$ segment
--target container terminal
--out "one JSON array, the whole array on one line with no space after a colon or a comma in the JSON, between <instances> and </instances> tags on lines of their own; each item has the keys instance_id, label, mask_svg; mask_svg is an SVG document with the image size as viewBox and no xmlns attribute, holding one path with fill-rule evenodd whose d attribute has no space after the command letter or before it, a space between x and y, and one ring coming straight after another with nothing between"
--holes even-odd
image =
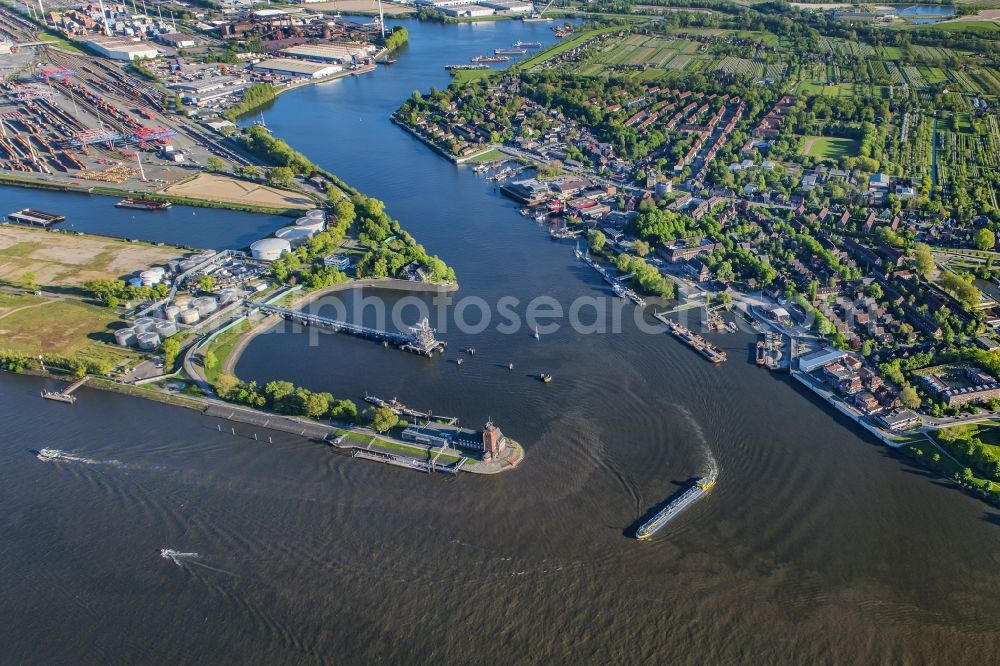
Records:
<instances>
[{"instance_id":1,"label":"container terminal","mask_svg":"<svg viewBox=\"0 0 1000 666\"><path fill-rule=\"evenodd\" d=\"M636 538L640 540L649 538L685 509L702 497L715 485L719 473L714 468L710 473L696 482L675 499L669 502L649 520L640 526L636 533Z\"/></svg>"}]
</instances>

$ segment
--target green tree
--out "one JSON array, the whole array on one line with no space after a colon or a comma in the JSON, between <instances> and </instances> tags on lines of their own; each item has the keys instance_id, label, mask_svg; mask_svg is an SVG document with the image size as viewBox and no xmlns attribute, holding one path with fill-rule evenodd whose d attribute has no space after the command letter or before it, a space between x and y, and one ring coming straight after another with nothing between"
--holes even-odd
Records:
<instances>
[{"instance_id":1,"label":"green tree","mask_svg":"<svg viewBox=\"0 0 1000 666\"><path fill-rule=\"evenodd\" d=\"M227 398L239 385L239 381L235 376L228 374L221 374L216 380L214 384L214 388L216 392L220 397Z\"/></svg>"},{"instance_id":2,"label":"green tree","mask_svg":"<svg viewBox=\"0 0 1000 666\"><path fill-rule=\"evenodd\" d=\"M974 243L977 249L985 251L986 250L992 250L996 245L996 235L991 229L983 227L977 230L974 235Z\"/></svg>"},{"instance_id":3,"label":"green tree","mask_svg":"<svg viewBox=\"0 0 1000 666\"><path fill-rule=\"evenodd\" d=\"M382 433L387 431L397 424L398 419L396 414L388 407L379 407L374 412L372 416L372 426L377 432Z\"/></svg>"},{"instance_id":4,"label":"green tree","mask_svg":"<svg viewBox=\"0 0 1000 666\"><path fill-rule=\"evenodd\" d=\"M216 156L209 156L207 160L207 169L212 172L223 173L228 170L228 165L226 161Z\"/></svg>"},{"instance_id":5,"label":"green tree","mask_svg":"<svg viewBox=\"0 0 1000 666\"><path fill-rule=\"evenodd\" d=\"M908 385L901 390L900 397L901 403L906 407L910 409L916 409L920 407L921 401L916 389L912 386Z\"/></svg>"},{"instance_id":6,"label":"green tree","mask_svg":"<svg viewBox=\"0 0 1000 666\"><path fill-rule=\"evenodd\" d=\"M216 281L214 277L206 274L199 277L198 284L200 290L209 292L213 291L216 285Z\"/></svg>"},{"instance_id":7,"label":"green tree","mask_svg":"<svg viewBox=\"0 0 1000 666\"><path fill-rule=\"evenodd\" d=\"M914 246L914 257L917 271L921 276L926 277L934 270L935 264L929 246L923 243L919 243Z\"/></svg>"},{"instance_id":8,"label":"green tree","mask_svg":"<svg viewBox=\"0 0 1000 666\"><path fill-rule=\"evenodd\" d=\"M37 275L33 272L30 271L23 274L20 281L23 289L30 292L36 291L38 287L37 282Z\"/></svg>"},{"instance_id":9,"label":"green tree","mask_svg":"<svg viewBox=\"0 0 1000 666\"><path fill-rule=\"evenodd\" d=\"M270 169L267 175L267 180L269 184L279 187L285 187L291 184L295 174L293 170L290 167L281 166Z\"/></svg>"},{"instance_id":10,"label":"green tree","mask_svg":"<svg viewBox=\"0 0 1000 666\"><path fill-rule=\"evenodd\" d=\"M161 343L161 352L163 353L164 361L164 369L166 372L170 372L174 366L181 348L179 341L175 338L168 338Z\"/></svg>"},{"instance_id":11,"label":"green tree","mask_svg":"<svg viewBox=\"0 0 1000 666\"><path fill-rule=\"evenodd\" d=\"M216 355L213 351L209 351L203 356L202 363L203 367L208 370L212 370L217 366L218 360Z\"/></svg>"},{"instance_id":12,"label":"green tree","mask_svg":"<svg viewBox=\"0 0 1000 666\"><path fill-rule=\"evenodd\" d=\"M607 238L601 231L595 230L591 230L588 234L588 244L591 251L595 253L599 253L603 251L607 242Z\"/></svg>"},{"instance_id":13,"label":"green tree","mask_svg":"<svg viewBox=\"0 0 1000 666\"><path fill-rule=\"evenodd\" d=\"M641 240L637 240L634 244L633 249L636 254L640 257L644 257L648 255L651 249L649 243Z\"/></svg>"}]
</instances>

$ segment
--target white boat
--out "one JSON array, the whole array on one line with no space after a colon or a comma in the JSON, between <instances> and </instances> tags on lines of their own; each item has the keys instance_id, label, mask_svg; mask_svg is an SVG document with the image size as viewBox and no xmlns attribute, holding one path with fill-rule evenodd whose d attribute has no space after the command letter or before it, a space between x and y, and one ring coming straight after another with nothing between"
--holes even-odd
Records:
<instances>
[{"instance_id":1,"label":"white boat","mask_svg":"<svg viewBox=\"0 0 1000 666\"><path fill-rule=\"evenodd\" d=\"M54 449L45 448L37 452L37 458L40 460L56 460L60 459L63 455L61 451Z\"/></svg>"}]
</instances>

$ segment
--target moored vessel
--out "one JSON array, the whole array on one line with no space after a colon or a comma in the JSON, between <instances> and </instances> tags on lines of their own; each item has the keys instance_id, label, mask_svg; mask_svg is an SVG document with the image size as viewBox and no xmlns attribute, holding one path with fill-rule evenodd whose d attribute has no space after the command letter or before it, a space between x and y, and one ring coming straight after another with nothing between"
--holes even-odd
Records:
<instances>
[{"instance_id":1,"label":"moored vessel","mask_svg":"<svg viewBox=\"0 0 1000 666\"><path fill-rule=\"evenodd\" d=\"M116 207L137 209L144 210L164 210L171 207L172 203L168 201L159 201L130 198L125 198L115 203Z\"/></svg>"}]
</instances>

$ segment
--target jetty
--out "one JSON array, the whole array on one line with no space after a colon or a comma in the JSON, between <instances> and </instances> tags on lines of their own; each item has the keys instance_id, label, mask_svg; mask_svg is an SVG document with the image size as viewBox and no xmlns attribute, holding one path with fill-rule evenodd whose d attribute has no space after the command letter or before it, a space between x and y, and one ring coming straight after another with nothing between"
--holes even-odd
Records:
<instances>
[{"instance_id":1,"label":"jetty","mask_svg":"<svg viewBox=\"0 0 1000 666\"><path fill-rule=\"evenodd\" d=\"M248 305L264 313L276 315L303 326L315 326L332 332L349 334L393 345L402 350L430 357L436 352L443 352L448 343L435 339L435 329L430 327L426 318L417 325L409 328L409 333L392 332L333 319L260 302L255 302Z\"/></svg>"},{"instance_id":2,"label":"jetty","mask_svg":"<svg viewBox=\"0 0 1000 666\"><path fill-rule=\"evenodd\" d=\"M589 255L589 250L581 251L578 245L575 250L575 256L583 261L601 275L605 282L609 284L616 295L624 299L630 300L640 307L644 307L646 303L635 291L623 285L620 280L613 276Z\"/></svg>"},{"instance_id":3,"label":"jetty","mask_svg":"<svg viewBox=\"0 0 1000 666\"><path fill-rule=\"evenodd\" d=\"M75 395L72 395L74 391L85 384L90 376L84 376L71 384L61 391L52 391L42 390L41 396L46 399L62 402L74 405L77 399Z\"/></svg>"},{"instance_id":4,"label":"jetty","mask_svg":"<svg viewBox=\"0 0 1000 666\"><path fill-rule=\"evenodd\" d=\"M323 439L328 444L334 448L348 453L353 457L405 468L430 474L441 473L457 476L467 459L463 458L455 464L444 464L437 462L438 457L442 451L437 452L431 460L419 460L413 457L384 451L362 446L352 442L343 437L338 437L334 439Z\"/></svg>"},{"instance_id":5,"label":"jetty","mask_svg":"<svg viewBox=\"0 0 1000 666\"><path fill-rule=\"evenodd\" d=\"M700 353L713 363L717 364L727 360L727 353L714 345L701 336L695 333L689 329L670 319L663 313L653 313L655 318L667 326L669 331L676 337L686 344Z\"/></svg>"}]
</instances>

